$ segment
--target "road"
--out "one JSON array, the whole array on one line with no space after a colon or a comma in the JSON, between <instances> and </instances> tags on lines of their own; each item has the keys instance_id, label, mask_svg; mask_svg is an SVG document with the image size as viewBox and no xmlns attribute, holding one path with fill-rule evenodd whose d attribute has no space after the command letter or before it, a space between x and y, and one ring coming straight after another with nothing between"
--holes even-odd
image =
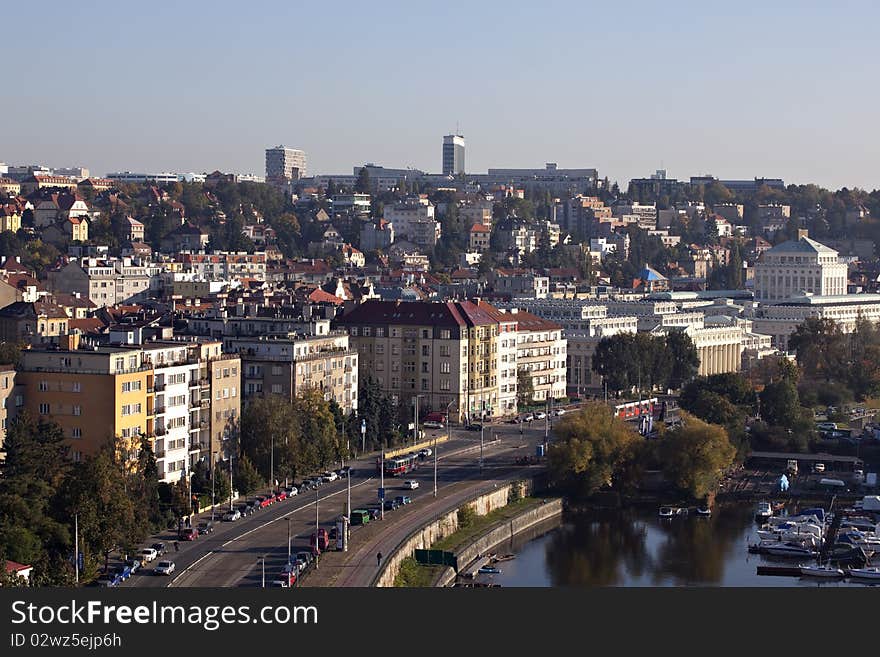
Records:
<instances>
[{"instance_id":1,"label":"road","mask_svg":"<svg viewBox=\"0 0 880 657\"><path fill-rule=\"evenodd\" d=\"M293 553L308 549L308 542L316 524L315 491L309 491L232 523L216 522L216 531L193 542L179 542L180 551L175 553L171 545L173 538L162 538L172 550L166 558L174 560L178 571L170 578L152 575L152 566L130 578L123 586L157 587L166 586L201 587L261 586L264 562L267 582L287 560L289 519ZM407 494L414 502L396 511L386 511L385 520L351 528L349 557L353 556L365 563L370 553L375 574L374 534L383 534L380 549L388 551L394 538L408 533L413 523L417 524L434 511L468 497L487 480L491 482L504 480L512 470L513 460L517 455L534 453L534 445L544 437L544 421L535 421L533 428L525 428L522 436L515 425L487 425L485 432L484 467L481 476L479 465L479 432L454 431L450 442L438 445L438 500L433 499L433 456L425 460L416 471L403 477L418 480L421 487L412 491L400 489L401 480L386 479L387 498ZM356 473L351 482L352 508L361 507L376 503L379 483L374 457L351 463ZM330 529L344 509L347 499L348 480L339 480L317 488L319 526ZM359 585L367 576L362 565L355 568L346 565L346 576L338 585ZM322 555L327 562L319 576L305 578L319 585L326 580L337 553ZM501 435L501 440L490 442L492 434ZM426 437L446 435L442 429Z\"/></svg>"}]
</instances>

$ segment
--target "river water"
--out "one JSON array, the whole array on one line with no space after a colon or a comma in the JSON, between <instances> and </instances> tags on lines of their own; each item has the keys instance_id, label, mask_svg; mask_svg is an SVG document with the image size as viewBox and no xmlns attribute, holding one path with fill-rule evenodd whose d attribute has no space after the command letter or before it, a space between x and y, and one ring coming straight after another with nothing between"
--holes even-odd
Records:
<instances>
[{"instance_id":1,"label":"river water","mask_svg":"<svg viewBox=\"0 0 880 657\"><path fill-rule=\"evenodd\" d=\"M502 574L479 576L482 580L498 583L505 587L583 587L606 586L636 587L673 586L763 587L865 586L848 580L830 581L788 576L757 576L757 565L798 565L798 561L748 553L747 544L758 542L753 504L731 503L716 506L710 518L691 516L669 519L660 519L656 508L582 512L568 512L562 519L540 527L530 535L517 537L511 544L497 547L497 553L511 552L517 555L515 559L498 564Z\"/></svg>"}]
</instances>

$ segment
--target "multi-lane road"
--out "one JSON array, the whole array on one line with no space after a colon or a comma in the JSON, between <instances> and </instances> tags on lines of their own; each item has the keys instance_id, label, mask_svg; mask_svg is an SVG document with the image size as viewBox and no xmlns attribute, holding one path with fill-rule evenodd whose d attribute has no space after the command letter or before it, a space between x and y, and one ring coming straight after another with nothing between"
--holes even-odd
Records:
<instances>
[{"instance_id":1,"label":"multi-lane road","mask_svg":"<svg viewBox=\"0 0 880 657\"><path fill-rule=\"evenodd\" d=\"M170 549L165 558L175 561L177 571L170 577L153 575L154 562L125 582L123 586L223 587L262 586L264 566L267 586L281 565L287 562L289 530L292 553L309 549L309 540L317 525L329 530L345 510L350 484L352 509L376 504L379 481L374 456L350 463L356 474L349 480L341 479L281 502L234 522L215 522L215 531L192 542L179 542L179 552L174 552L171 535L160 537ZM351 528L348 554L327 553L303 583L316 585L367 586L376 570L376 551L390 551L416 525L465 499L481 488L511 478L519 468L513 464L517 456L533 454L535 445L544 438L544 421L536 421L521 434L518 426L510 424L487 426L484 432L483 469L480 468L480 433L453 430L451 440L438 445L437 498L433 494L434 470L433 455L424 460L417 470L401 478L385 478L386 498L407 494L414 502L384 514L386 519ZM404 479L416 479L420 484L419 489L403 491L401 484ZM428 437L446 435L444 430L429 433Z\"/></svg>"}]
</instances>

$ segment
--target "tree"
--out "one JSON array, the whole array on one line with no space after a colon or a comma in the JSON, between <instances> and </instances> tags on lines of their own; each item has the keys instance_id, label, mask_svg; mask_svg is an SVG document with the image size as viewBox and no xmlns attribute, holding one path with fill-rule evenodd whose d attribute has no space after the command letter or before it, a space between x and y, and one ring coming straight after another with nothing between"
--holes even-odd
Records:
<instances>
[{"instance_id":1,"label":"tree","mask_svg":"<svg viewBox=\"0 0 880 657\"><path fill-rule=\"evenodd\" d=\"M681 388L684 384L692 379L698 372L700 361L697 349L690 337L683 331L672 331L666 335L666 347L670 354L671 363L668 377L665 382L665 387L676 390Z\"/></svg>"},{"instance_id":2,"label":"tree","mask_svg":"<svg viewBox=\"0 0 880 657\"><path fill-rule=\"evenodd\" d=\"M255 491L262 485L265 480L261 477L251 462L248 456L244 454L233 464L233 483L235 488L240 495L247 495Z\"/></svg>"},{"instance_id":3,"label":"tree","mask_svg":"<svg viewBox=\"0 0 880 657\"><path fill-rule=\"evenodd\" d=\"M785 427L791 427L798 423L801 414L801 410L797 388L791 380L783 379L766 386L760 393L761 415L767 424Z\"/></svg>"},{"instance_id":4,"label":"tree","mask_svg":"<svg viewBox=\"0 0 880 657\"><path fill-rule=\"evenodd\" d=\"M730 442L726 431L723 427L707 423L684 412L681 425L670 431L664 432L661 439L659 453L664 472L679 489L688 493L695 499L700 499L717 489L724 472L734 461L736 450Z\"/></svg>"},{"instance_id":5,"label":"tree","mask_svg":"<svg viewBox=\"0 0 880 657\"><path fill-rule=\"evenodd\" d=\"M355 185L355 192L362 193L369 193L371 188L370 179L370 175L367 167L360 167Z\"/></svg>"},{"instance_id":6,"label":"tree","mask_svg":"<svg viewBox=\"0 0 880 657\"><path fill-rule=\"evenodd\" d=\"M5 342L0 342L0 364L5 365L16 365L19 363L22 346L16 343L3 341Z\"/></svg>"},{"instance_id":7,"label":"tree","mask_svg":"<svg viewBox=\"0 0 880 657\"><path fill-rule=\"evenodd\" d=\"M524 408L534 403L534 389L532 377L527 367L520 367L517 371L517 400L518 406Z\"/></svg>"},{"instance_id":8,"label":"tree","mask_svg":"<svg viewBox=\"0 0 880 657\"><path fill-rule=\"evenodd\" d=\"M548 452L548 470L554 484L577 495L589 495L605 487L621 487L632 483L630 479L635 469L627 466L637 461L641 442L638 436L626 422L614 416L608 407L603 404L589 404L557 421L553 429L554 437ZM629 476L623 477L626 472Z\"/></svg>"},{"instance_id":9,"label":"tree","mask_svg":"<svg viewBox=\"0 0 880 657\"><path fill-rule=\"evenodd\" d=\"M807 318L789 338L789 347L796 352L798 363L807 375L813 378L823 379L827 382L846 378L846 365L848 358L846 340L838 324L831 319Z\"/></svg>"}]
</instances>

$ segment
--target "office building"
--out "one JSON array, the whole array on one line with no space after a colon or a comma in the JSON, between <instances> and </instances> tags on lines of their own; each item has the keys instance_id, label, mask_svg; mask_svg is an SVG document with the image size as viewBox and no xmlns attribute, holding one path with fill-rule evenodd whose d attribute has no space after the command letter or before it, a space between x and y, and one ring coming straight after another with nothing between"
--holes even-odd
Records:
<instances>
[{"instance_id":1,"label":"office building","mask_svg":"<svg viewBox=\"0 0 880 657\"><path fill-rule=\"evenodd\" d=\"M288 183L306 176L306 155L304 151L290 148L280 145L273 148L266 149L266 182Z\"/></svg>"},{"instance_id":2,"label":"office building","mask_svg":"<svg viewBox=\"0 0 880 657\"><path fill-rule=\"evenodd\" d=\"M460 175L465 173L465 138L461 135L447 135L443 137L442 160L442 173L445 175Z\"/></svg>"}]
</instances>

